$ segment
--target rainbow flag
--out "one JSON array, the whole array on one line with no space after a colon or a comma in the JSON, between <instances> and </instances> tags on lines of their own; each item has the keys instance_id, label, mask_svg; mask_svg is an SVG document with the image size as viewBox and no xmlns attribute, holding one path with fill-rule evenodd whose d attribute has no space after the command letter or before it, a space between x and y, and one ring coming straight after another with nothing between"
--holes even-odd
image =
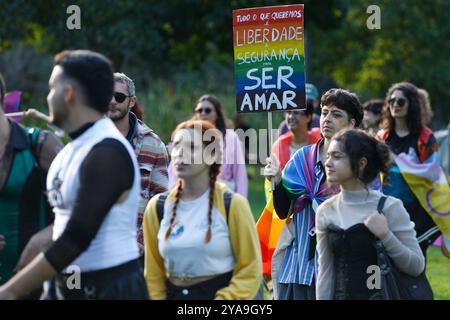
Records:
<instances>
[{"instance_id":1,"label":"rainbow flag","mask_svg":"<svg viewBox=\"0 0 450 320\"><path fill-rule=\"evenodd\" d=\"M281 220L276 213L274 209L272 192L268 194L269 199L259 219L256 224L256 227L259 238L262 256L263 268L263 275L271 275L271 267L272 257L274 252L283 227L285 223L285 220Z\"/></svg>"},{"instance_id":2,"label":"rainbow flag","mask_svg":"<svg viewBox=\"0 0 450 320\"><path fill-rule=\"evenodd\" d=\"M20 104L20 100L22 92L20 91L14 91L6 93L4 101L5 110L4 108L5 113L11 113L18 112L19 110ZM22 119L22 116L16 116L11 118L15 121L19 123Z\"/></svg>"},{"instance_id":3,"label":"rainbow flag","mask_svg":"<svg viewBox=\"0 0 450 320\"><path fill-rule=\"evenodd\" d=\"M236 98L236 104L237 112L257 112L280 111L291 109L301 109L305 107L304 50L304 32L303 27L304 5L293 5L253 8L233 10L233 34Z\"/></svg>"},{"instance_id":4,"label":"rainbow flag","mask_svg":"<svg viewBox=\"0 0 450 320\"><path fill-rule=\"evenodd\" d=\"M443 170L440 165L438 152L434 152L425 162L420 163L416 155L413 153L408 154L404 153L399 154L394 160L399 168L402 175L412 191L419 201L422 206L430 216L446 238L450 238L450 188Z\"/></svg>"}]
</instances>

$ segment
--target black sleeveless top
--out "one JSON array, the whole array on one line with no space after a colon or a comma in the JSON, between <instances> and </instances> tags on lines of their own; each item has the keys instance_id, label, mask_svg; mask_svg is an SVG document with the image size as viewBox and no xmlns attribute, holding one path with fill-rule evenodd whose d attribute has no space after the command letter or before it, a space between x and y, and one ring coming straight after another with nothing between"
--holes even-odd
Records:
<instances>
[{"instance_id":1,"label":"black sleeveless top","mask_svg":"<svg viewBox=\"0 0 450 320\"><path fill-rule=\"evenodd\" d=\"M367 272L368 265L378 265L376 250L374 246L375 237L367 228L363 223L358 223L344 230L334 225L329 225L329 240L334 256L335 282L335 287L334 300L351 300L355 299L362 300L368 300L376 297L378 290L368 288L367 283L368 278L373 274Z\"/></svg>"}]
</instances>

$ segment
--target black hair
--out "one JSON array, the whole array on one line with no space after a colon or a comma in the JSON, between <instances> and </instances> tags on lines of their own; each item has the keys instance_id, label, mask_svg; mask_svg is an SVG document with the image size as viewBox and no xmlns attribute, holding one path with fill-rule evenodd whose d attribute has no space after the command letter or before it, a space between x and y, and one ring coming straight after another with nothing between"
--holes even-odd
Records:
<instances>
[{"instance_id":1,"label":"black hair","mask_svg":"<svg viewBox=\"0 0 450 320\"><path fill-rule=\"evenodd\" d=\"M0 74L0 107L3 108L4 108L4 99L6 92L6 87L5 82L1 73Z\"/></svg>"},{"instance_id":2,"label":"black hair","mask_svg":"<svg viewBox=\"0 0 450 320\"><path fill-rule=\"evenodd\" d=\"M103 55L99 53L87 50L66 50L56 55L54 59L54 66L58 65L62 67L64 76L74 80L82 87L85 103L90 107L102 113L106 113L109 108L109 104L112 98L114 87L114 83L113 68L110 60Z\"/></svg>"},{"instance_id":3,"label":"black hair","mask_svg":"<svg viewBox=\"0 0 450 320\"><path fill-rule=\"evenodd\" d=\"M334 88L329 90L322 96L321 101L321 108L326 105L329 106L334 106L340 109L345 111L349 116L351 120L351 118L355 119L355 127L359 127L362 121L363 117L363 110L360 102L356 94L346 90L338 88Z\"/></svg>"},{"instance_id":4,"label":"black hair","mask_svg":"<svg viewBox=\"0 0 450 320\"><path fill-rule=\"evenodd\" d=\"M380 172L387 173L392 164L392 160L389 147L385 143L378 140L362 130L356 129L348 129L338 132L333 138L333 140L338 142L342 151L348 155L352 172L353 172L358 179L366 185L369 185L377 176ZM361 173L359 167L359 161L363 158L367 158L367 164Z\"/></svg>"},{"instance_id":5,"label":"black hair","mask_svg":"<svg viewBox=\"0 0 450 320\"><path fill-rule=\"evenodd\" d=\"M366 110L371 112L376 115L381 115L383 108L384 104L384 100L380 99L373 99L366 101L363 105L363 110Z\"/></svg>"},{"instance_id":6,"label":"black hair","mask_svg":"<svg viewBox=\"0 0 450 320\"><path fill-rule=\"evenodd\" d=\"M217 116L216 120L214 124L215 126L222 134L225 138L226 132L226 130L225 117L222 110L221 104L217 97L211 94L205 94L198 99L197 104L207 100L209 102L214 106Z\"/></svg>"},{"instance_id":7,"label":"black hair","mask_svg":"<svg viewBox=\"0 0 450 320\"><path fill-rule=\"evenodd\" d=\"M395 120L392 116L390 111L388 102L390 98L394 91L399 90L404 94L408 102L408 110L406 119L409 132L413 135L419 135L422 125L422 120L420 102L421 101L417 87L411 83L404 82L394 84L390 87L386 96L384 109L383 112L383 124L385 129L395 129Z\"/></svg>"}]
</instances>

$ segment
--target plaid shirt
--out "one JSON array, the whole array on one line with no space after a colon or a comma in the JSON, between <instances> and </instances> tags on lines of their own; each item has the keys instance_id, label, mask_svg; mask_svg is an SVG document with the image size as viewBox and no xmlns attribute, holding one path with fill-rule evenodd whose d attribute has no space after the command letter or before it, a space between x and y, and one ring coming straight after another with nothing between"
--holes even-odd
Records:
<instances>
[{"instance_id":1,"label":"plaid shirt","mask_svg":"<svg viewBox=\"0 0 450 320\"><path fill-rule=\"evenodd\" d=\"M158 136L147 126L142 122L136 118L134 114L130 112L130 131L126 138L132 145L136 154L141 176L141 194L139 206L137 226L138 227L137 238L141 255L143 254L144 242L142 225L144 212L148 202L154 195L167 191L168 183L168 177L167 168L169 163L167 150L164 144Z\"/></svg>"}]
</instances>

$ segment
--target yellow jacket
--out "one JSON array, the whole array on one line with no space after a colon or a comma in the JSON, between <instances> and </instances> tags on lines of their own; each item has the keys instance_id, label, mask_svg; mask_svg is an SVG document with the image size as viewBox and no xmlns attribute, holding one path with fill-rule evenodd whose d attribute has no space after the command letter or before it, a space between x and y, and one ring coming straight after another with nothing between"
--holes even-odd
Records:
<instances>
[{"instance_id":1,"label":"yellow jacket","mask_svg":"<svg viewBox=\"0 0 450 320\"><path fill-rule=\"evenodd\" d=\"M235 299L240 300L247 299L245 300L253 299L256 295L261 283L262 266L260 249L253 217L247 200L239 194L234 193L231 201L230 210L228 217L228 223L232 249L235 257L235 266L229 286L221 289L216 293L216 299L225 300ZM145 276L151 299L157 300L166 299L166 280L168 277L164 266L164 262L159 252L157 235L159 230L159 224L156 207L159 196L155 196L150 200L145 211L143 224L145 248ZM224 203L224 193L227 189L226 186L220 183L216 183L214 195L214 206L223 214L226 220L226 213ZM174 188L168 196L166 201L174 201L174 197L176 190Z\"/></svg>"}]
</instances>

